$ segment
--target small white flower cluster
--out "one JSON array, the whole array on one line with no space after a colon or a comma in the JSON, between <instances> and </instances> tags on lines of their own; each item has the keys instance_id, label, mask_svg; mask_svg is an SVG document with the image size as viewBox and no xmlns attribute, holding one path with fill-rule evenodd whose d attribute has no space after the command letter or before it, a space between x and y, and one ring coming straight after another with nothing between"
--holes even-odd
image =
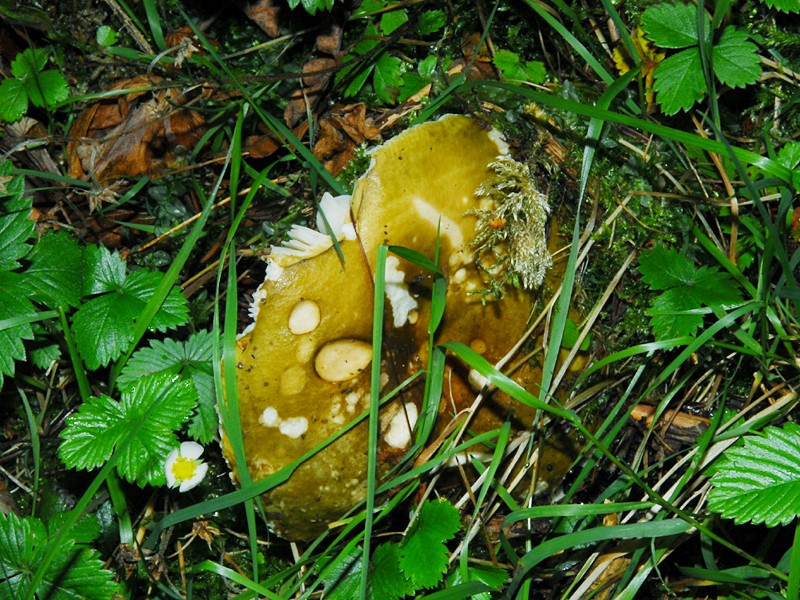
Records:
<instances>
[{"instance_id":1,"label":"small white flower cluster","mask_svg":"<svg viewBox=\"0 0 800 600\"><path fill-rule=\"evenodd\" d=\"M179 448L172 450L165 461L165 474L168 487L173 488L178 487L180 492L185 492L197 486L203 480L209 467L200 458L204 451L204 447L195 442L188 441L182 443Z\"/></svg>"}]
</instances>

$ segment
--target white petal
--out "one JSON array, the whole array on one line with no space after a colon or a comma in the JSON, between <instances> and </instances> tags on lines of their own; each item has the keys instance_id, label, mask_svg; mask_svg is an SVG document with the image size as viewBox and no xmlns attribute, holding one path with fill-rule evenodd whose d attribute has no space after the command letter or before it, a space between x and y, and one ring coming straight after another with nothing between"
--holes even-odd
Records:
<instances>
[{"instance_id":1,"label":"white petal","mask_svg":"<svg viewBox=\"0 0 800 600\"><path fill-rule=\"evenodd\" d=\"M180 492L185 492L190 490L197 486L202 481L206 474L208 469L208 465L204 463L201 463L196 466L195 475L189 479L182 482L179 489Z\"/></svg>"},{"instance_id":2,"label":"white petal","mask_svg":"<svg viewBox=\"0 0 800 600\"><path fill-rule=\"evenodd\" d=\"M179 448L174 448L167 457L165 464L165 472L166 482L168 487L172 488L176 487L177 483L176 479L172 471L172 468L176 459L178 458L179 454Z\"/></svg>"},{"instance_id":3,"label":"white petal","mask_svg":"<svg viewBox=\"0 0 800 600\"><path fill-rule=\"evenodd\" d=\"M203 446L195 442L191 441L187 441L182 443L180 447L180 456L187 458L193 459L197 459L203 454L204 450Z\"/></svg>"}]
</instances>

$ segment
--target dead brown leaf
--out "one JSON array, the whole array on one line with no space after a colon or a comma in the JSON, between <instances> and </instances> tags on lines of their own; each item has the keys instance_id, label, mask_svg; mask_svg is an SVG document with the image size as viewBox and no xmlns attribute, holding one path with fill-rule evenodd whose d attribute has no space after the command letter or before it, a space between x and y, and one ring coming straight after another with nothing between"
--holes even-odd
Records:
<instances>
[{"instance_id":1,"label":"dead brown leaf","mask_svg":"<svg viewBox=\"0 0 800 600\"><path fill-rule=\"evenodd\" d=\"M274 0L257 0L253 2L245 1L239 3L241 8L248 18L249 18L261 28L268 35L273 38L279 37L280 33L278 22L278 14L280 9L274 5Z\"/></svg>"},{"instance_id":2,"label":"dead brown leaf","mask_svg":"<svg viewBox=\"0 0 800 600\"><path fill-rule=\"evenodd\" d=\"M137 90L124 95L100 100L86 107L71 129L67 152L70 176L86 180L93 179L99 182L110 179L156 175L179 163L177 148L191 149L205 131L205 121L198 111L182 107L189 102L183 91L176 88L146 89L163 83L163 80L142 75L118 82L107 90Z\"/></svg>"},{"instance_id":3,"label":"dead brown leaf","mask_svg":"<svg viewBox=\"0 0 800 600\"><path fill-rule=\"evenodd\" d=\"M353 157L357 147L367 141L377 141L381 139L380 130L371 118L366 117L366 107L362 102L345 106L336 105L318 122L318 139L312 152L334 176L339 174Z\"/></svg>"}]
</instances>

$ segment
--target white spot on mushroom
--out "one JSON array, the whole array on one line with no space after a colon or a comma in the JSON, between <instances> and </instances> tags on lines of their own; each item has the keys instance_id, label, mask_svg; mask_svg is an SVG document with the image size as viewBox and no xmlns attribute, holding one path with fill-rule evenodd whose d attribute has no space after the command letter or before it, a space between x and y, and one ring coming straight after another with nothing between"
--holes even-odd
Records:
<instances>
[{"instance_id":1,"label":"white spot on mushroom","mask_svg":"<svg viewBox=\"0 0 800 600\"><path fill-rule=\"evenodd\" d=\"M454 274L452 280L454 283L459 284L463 283L467 277L467 273L466 269L462 267L457 270Z\"/></svg>"},{"instance_id":2,"label":"white spot on mushroom","mask_svg":"<svg viewBox=\"0 0 800 600\"><path fill-rule=\"evenodd\" d=\"M313 357L316 348L316 344L314 340L309 338L303 338L298 342L295 355L298 361L303 364L308 363Z\"/></svg>"},{"instance_id":3,"label":"white spot on mushroom","mask_svg":"<svg viewBox=\"0 0 800 600\"><path fill-rule=\"evenodd\" d=\"M288 437L293 438L297 438L304 434L308 429L308 420L304 417L292 417L282 421L279 426L279 431Z\"/></svg>"},{"instance_id":4,"label":"white spot on mushroom","mask_svg":"<svg viewBox=\"0 0 800 600\"><path fill-rule=\"evenodd\" d=\"M255 321L258 315L259 311L261 307L265 302L267 292L262 286L253 294L253 299L250 305L248 312L250 317Z\"/></svg>"},{"instance_id":5,"label":"white spot on mushroom","mask_svg":"<svg viewBox=\"0 0 800 600\"><path fill-rule=\"evenodd\" d=\"M404 281L405 273L399 269L400 263L399 259L395 256L390 256L386 258L385 277L385 292L392 308L394 328L401 327L407 322L410 312L418 308L418 302L412 297Z\"/></svg>"},{"instance_id":6,"label":"white spot on mushroom","mask_svg":"<svg viewBox=\"0 0 800 600\"><path fill-rule=\"evenodd\" d=\"M384 436L384 441L390 446L397 448L404 448L410 443L412 430L418 418L418 411L416 405L412 403L404 403L404 410L399 410L391 419L388 430Z\"/></svg>"},{"instance_id":7,"label":"white spot on mushroom","mask_svg":"<svg viewBox=\"0 0 800 600\"><path fill-rule=\"evenodd\" d=\"M320 322L321 316L319 305L312 300L302 300L293 307L288 320L288 327L291 332L296 335L300 335L308 333L316 329Z\"/></svg>"},{"instance_id":8,"label":"white spot on mushroom","mask_svg":"<svg viewBox=\"0 0 800 600\"><path fill-rule=\"evenodd\" d=\"M300 393L304 389L306 382L306 377L304 369L300 366L295 365L287 369L281 374L280 383L280 391L282 395L292 395Z\"/></svg>"},{"instance_id":9,"label":"white spot on mushroom","mask_svg":"<svg viewBox=\"0 0 800 600\"><path fill-rule=\"evenodd\" d=\"M380 377L379 384L381 389L383 389L389 382L389 376L387 372L383 371L380 373Z\"/></svg>"},{"instance_id":10,"label":"white spot on mushroom","mask_svg":"<svg viewBox=\"0 0 800 600\"><path fill-rule=\"evenodd\" d=\"M340 339L325 344L318 353L315 359L315 369L320 378L329 382L342 382L353 378L370 364L372 357L372 347L369 343L353 339Z\"/></svg>"},{"instance_id":11,"label":"white spot on mushroom","mask_svg":"<svg viewBox=\"0 0 800 600\"><path fill-rule=\"evenodd\" d=\"M277 410L273 407L267 407L259 418L259 422L263 425L267 427L277 427L280 423L280 419Z\"/></svg>"},{"instance_id":12,"label":"white spot on mushroom","mask_svg":"<svg viewBox=\"0 0 800 600\"><path fill-rule=\"evenodd\" d=\"M412 202L420 217L426 221L435 228L439 228L442 237L447 237L454 248L460 248L464 246L464 238L461 229L457 223L443 214L438 210L420 198L414 198Z\"/></svg>"}]
</instances>

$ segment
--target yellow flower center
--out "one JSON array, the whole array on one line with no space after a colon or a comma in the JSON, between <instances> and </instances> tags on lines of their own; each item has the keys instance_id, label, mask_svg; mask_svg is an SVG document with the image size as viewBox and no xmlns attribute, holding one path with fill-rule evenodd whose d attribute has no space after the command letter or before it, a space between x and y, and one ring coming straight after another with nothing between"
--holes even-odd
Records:
<instances>
[{"instance_id":1,"label":"yellow flower center","mask_svg":"<svg viewBox=\"0 0 800 600\"><path fill-rule=\"evenodd\" d=\"M197 464L194 459L186 457L178 457L172 465L172 472L176 479L177 480L182 482L190 479L194 476L197 469Z\"/></svg>"}]
</instances>

